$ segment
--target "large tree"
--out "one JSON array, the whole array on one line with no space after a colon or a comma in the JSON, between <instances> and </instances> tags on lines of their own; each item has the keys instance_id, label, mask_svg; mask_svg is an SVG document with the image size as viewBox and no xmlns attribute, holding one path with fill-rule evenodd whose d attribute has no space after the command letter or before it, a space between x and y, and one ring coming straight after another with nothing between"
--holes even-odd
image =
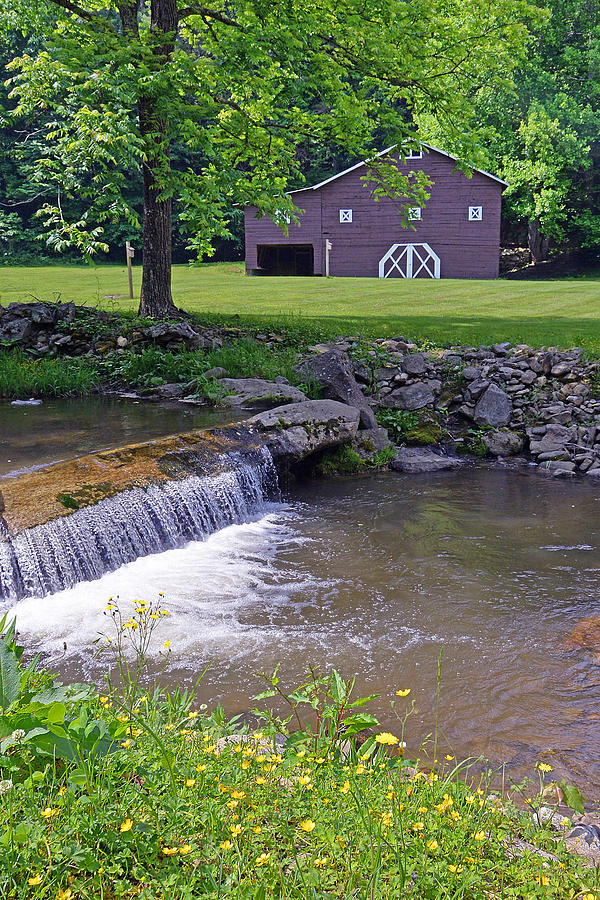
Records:
<instances>
[{"instance_id":1,"label":"large tree","mask_svg":"<svg viewBox=\"0 0 600 900\"><path fill-rule=\"evenodd\" d=\"M44 220L56 247L77 246L89 254L103 247L102 223L124 218L136 225L136 212L127 202L127 184L134 167L141 167L143 178L143 273L140 313L161 316L174 311L170 283L173 200L178 204L178 223L188 231L190 250L209 254L213 237L227 233L227 213L233 203L252 203L283 226L296 211L285 190L291 179L299 179L300 148L313 141L359 156L375 150L378 138L398 142L411 137L415 115L429 113L466 157L474 139L463 130L477 89L506 79L523 51L531 8L520 0L226 0L205 7L200 0L39 0L38 27L47 31L43 51L18 56L11 65L14 115L36 120L47 144L31 177L54 185L56 199L43 207ZM407 205L424 202L428 183L418 172L406 179L383 159L370 170L382 191L405 197ZM173 148L202 155L202 166L173 165ZM22 0L8 0L2 11L8 28L14 27ZM73 221L65 213L65 198L86 202L86 210Z\"/></svg>"}]
</instances>

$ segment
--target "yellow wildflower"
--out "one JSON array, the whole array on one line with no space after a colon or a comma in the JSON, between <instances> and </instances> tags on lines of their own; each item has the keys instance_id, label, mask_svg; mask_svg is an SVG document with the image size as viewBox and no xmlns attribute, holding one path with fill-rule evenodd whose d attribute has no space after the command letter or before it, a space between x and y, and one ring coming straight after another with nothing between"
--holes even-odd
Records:
<instances>
[{"instance_id":1,"label":"yellow wildflower","mask_svg":"<svg viewBox=\"0 0 600 900\"><path fill-rule=\"evenodd\" d=\"M179 853L182 855L186 855L190 853L192 849L191 845L187 844L186 844L179 848Z\"/></svg>"},{"instance_id":2,"label":"yellow wildflower","mask_svg":"<svg viewBox=\"0 0 600 900\"><path fill-rule=\"evenodd\" d=\"M388 732L383 732L375 736L375 741L383 745L387 745L392 746L398 744L399 740L396 736Z\"/></svg>"},{"instance_id":3,"label":"yellow wildflower","mask_svg":"<svg viewBox=\"0 0 600 900\"><path fill-rule=\"evenodd\" d=\"M545 763L539 763L537 767L541 772L546 773L553 771L553 767Z\"/></svg>"},{"instance_id":4,"label":"yellow wildflower","mask_svg":"<svg viewBox=\"0 0 600 900\"><path fill-rule=\"evenodd\" d=\"M196 780L191 778L187 778L189 779L186 779L185 784L186 787L192 787L196 784Z\"/></svg>"},{"instance_id":5,"label":"yellow wildflower","mask_svg":"<svg viewBox=\"0 0 600 900\"><path fill-rule=\"evenodd\" d=\"M409 695L411 691L410 687L409 689L401 689L396 691L396 695L400 697L405 697Z\"/></svg>"},{"instance_id":6,"label":"yellow wildflower","mask_svg":"<svg viewBox=\"0 0 600 900\"><path fill-rule=\"evenodd\" d=\"M434 839L432 839L427 842L427 848L432 851L435 851L438 847L438 842Z\"/></svg>"},{"instance_id":7,"label":"yellow wildflower","mask_svg":"<svg viewBox=\"0 0 600 900\"><path fill-rule=\"evenodd\" d=\"M309 776L307 775L303 775L298 778L298 780L299 784L303 785L307 785L309 784L311 780Z\"/></svg>"},{"instance_id":8,"label":"yellow wildflower","mask_svg":"<svg viewBox=\"0 0 600 900\"><path fill-rule=\"evenodd\" d=\"M241 825L237 824L238 825L234 825L230 826L230 830L233 836L238 836L241 832L242 828Z\"/></svg>"},{"instance_id":9,"label":"yellow wildflower","mask_svg":"<svg viewBox=\"0 0 600 900\"><path fill-rule=\"evenodd\" d=\"M99 698L99 702L102 704L104 704L108 702L109 701L109 697L107 696L100 696Z\"/></svg>"},{"instance_id":10,"label":"yellow wildflower","mask_svg":"<svg viewBox=\"0 0 600 900\"><path fill-rule=\"evenodd\" d=\"M264 777L260 776L256 778L256 783L260 785L264 784L266 783L266 779Z\"/></svg>"},{"instance_id":11,"label":"yellow wildflower","mask_svg":"<svg viewBox=\"0 0 600 900\"><path fill-rule=\"evenodd\" d=\"M121 823L120 828L120 832L123 833L127 832L131 830L133 825L133 821L129 818L127 818Z\"/></svg>"},{"instance_id":12,"label":"yellow wildflower","mask_svg":"<svg viewBox=\"0 0 600 900\"><path fill-rule=\"evenodd\" d=\"M550 880L547 876L543 875L541 876L537 876L535 879L536 883L537 883L543 886L547 886L550 885Z\"/></svg>"},{"instance_id":13,"label":"yellow wildflower","mask_svg":"<svg viewBox=\"0 0 600 900\"><path fill-rule=\"evenodd\" d=\"M230 840L225 840L219 844L219 847L223 850L227 850L232 849L233 845Z\"/></svg>"},{"instance_id":14,"label":"yellow wildflower","mask_svg":"<svg viewBox=\"0 0 600 900\"><path fill-rule=\"evenodd\" d=\"M233 791L231 795L233 799L240 800L238 799L243 799L246 795L244 791L240 791L236 790L237 791Z\"/></svg>"},{"instance_id":15,"label":"yellow wildflower","mask_svg":"<svg viewBox=\"0 0 600 900\"><path fill-rule=\"evenodd\" d=\"M171 645L171 644L170 640L168 640L163 643L163 648L165 649L169 649Z\"/></svg>"},{"instance_id":16,"label":"yellow wildflower","mask_svg":"<svg viewBox=\"0 0 600 900\"><path fill-rule=\"evenodd\" d=\"M340 793L345 794L347 794L350 790L350 783L347 779L340 789Z\"/></svg>"},{"instance_id":17,"label":"yellow wildflower","mask_svg":"<svg viewBox=\"0 0 600 900\"><path fill-rule=\"evenodd\" d=\"M43 880L43 876L41 874L37 874L37 875L30 877L27 882L29 886L36 886L40 884Z\"/></svg>"},{"instance_id":18,"label":"yellow wildflower","mask_svg":"<svg viewBox=\"0 0 600 900\"><path fill-rule=\"evenodd\" d=\"M229 800L226 805L229 809L233 809L237 807L239 801L235 800Z\"/></svg>"},{"instance_id":19,"label":"yellow wildflower","mask_svg":"<svg viewBox=\"0 0 600 900\"><path fill-rule=\"evenodd\" d=\"M463 867L457 865L449 864L448 867L449 871L453 873L460 873L463 871Z\"/></svg>"},{"instance_id":20,"label":"yellow wildflower","mask_svg":"<svg viewBox=\"0 0 600 900\"><path fill-rule=\"evenodd\" d=\"M255 862L255 866L258 867L264 866L269 864L270 860L270 854L268 851L267 853L263 853L259 856L257 858Z\"/></svg>"},{"instance_id":21,"label":"yellow wildflower","mask_svg":"<svg viewBox=\"0 0 600 900\"><path fill-rule=\"evenodd\" d=\"M65 795L67 791L67 787L65 786L63 786L59 789L58 794L59 796L63 796Z\"/></svg>"},{"instance_id":22,"label":"yellow wildflower","mask_svg":"<svg viewBox=\"0 0 600 900\"><path fill-rule=\"evenodd\" d=\"M62 889L59 889L57 896L57 900L68 900L72 897L72 893L71 889L67 889L63 891Z\"/></svg>"},{"instance_id":23,"label":"yellow wildflower","mask_svg":"<svg viewBox=\"0 0 600 900\"><path fill-rule=\"evenodd\" d=\"M367 769L364 765L360 764L356 766L356 770L355 770L357 775L360 775L367 771Z\"/></svg>"},{"instance_id":24,"label":"yellow wildflower","mask_svg":"<svg viewBox=\"0 0 600 900\"><path fill-rule=\"evenodd\" d=\"M476 841L483 841L485 838L485 833L482 831L478 831L472 835Z\"/></svg>"},{"instance_id":25,"label":"yellow wildflower","mask_svg":"<svg viewBox=\"0 0 600 900\"><path fill-rule=\"evenodd\" d=\"M249 760L244 760L241 765L242 770L247 770L250 766L251 764Z\"/></svg>"},{"instance_id":26,"label":"yellow wildflower","mask_svg":"<svg viewBox=\"0 0 600 900\"><path fill-rule=\"evenodd\" d=\"M316 823L310 819L300 822L300 828L304 831L309 833L313 831L316 827Z\"/></svg>"},{"instance_id":27,"label":"yellow wildflower","mask_svg":"<svg viewBox=\"0 0 600 900\"><path fill-rule=\"evenodd\" d=\"M424 823L420 822L413 822L412 825L412 830L416 832L425 830L424 829Z\"/></svg>"},{"instance_id":28,"label":"yellow wildflower","mask_svg":"<svg viewBox=\"0 0 600 900\"><path fill-rule=\"evenodd\" d=\"M260 826L257 826L253 827L253 832L256 834L258 834L262 832L262 827Z\"/></svg>"},{"instance_id":29,"label":"yellow wildflower","mask_svg":"<svg viewBox=\"0 0 600 900\"><path fill-rule=\"evenodd\" d=\"M452 761L456 758L454 757L456 756L447 754L444 758L448 761Z\"/></svg>"},{"instance_id":30,"label":"yellow wildflower","mask_svg":"<svg viewBox=\"0 0 600 900\"><path fill-rule=\"evenodd\" d=\"M177 847L170 847L162 846L161 849L163 854L167 856L171 856L177 854L179 848Z\"/></svg>"},{"instance_id":31,"label":"yellow wildflower","mask_svg":"<svg viewBox=\"0 0 600 900\"><path fill-rule=\"evenodd\" d=\"M317 868L322 868L326 865L328 861L328 857L319 857L314 860L314 866Z\"/></svg>"},{"instance_id":32,"label":"yellow wildflower","mask_svg":"<svg viewBox=\"0 0 600 900\"><path fill-rule=\"evenodd\" d=\"M202 772L206 770L207 766L206 764L200 764L196 766L196 771L198 772Z\"/></svg>"},{"instance_id":33,"label":"yellow wildflower","mask_svg":"<svg viewBox=\"0 0 600 900\"><path fill-rule=\"evenodd\" d=\"M47 819L52 817L56 815L60 812L60 808L54 808L47 806L41 813L41 817Z\"/></svg>"},{"instance_id":34,"label":"yellow wildflower","mask_svg":"<svg viewBox=\"0 0 600 900\"><path fill-rule=\"evenodd\" d=\"M124 714L123 714L117 717L119 722L124 723L129 722L129 716Z\"/></svg>"},{"instance_id":35,"label":"yellow wildflower","mask_svg":"<svg viewBox=\"0 0 600 900\"><path fill-rule=\"evenodd\" d=\"M127 739L121 742L121 745L123 748L127 748L131 746L133 740Z\"/></svg>"}]
</instances>

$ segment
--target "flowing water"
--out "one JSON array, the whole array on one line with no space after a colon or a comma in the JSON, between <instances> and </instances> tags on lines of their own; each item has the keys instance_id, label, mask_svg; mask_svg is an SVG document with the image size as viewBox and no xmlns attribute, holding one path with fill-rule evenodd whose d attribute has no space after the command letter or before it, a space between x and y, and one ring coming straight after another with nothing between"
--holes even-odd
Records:
<instances>
[{"instance_id":1,"label":"flowing water","mask_svg":"<svg viewBox=\"0 0 600 900\"><path fill-rule=\"evenodd\" d=\"M390 702L416 702L405 736L412 752L434 728L437 660L443 649L443 670L439 712L442 746L459 757L483 754L494 763L505 761L513 778L532 773L535 761L542 758L596 799L600 796L599 719L600 658L590 652L565 650L568 634L583 617L600 614L600 502L595 485L549 480L490 466L420 477L388 475L297 484L281 503L271 501L272 493L261 488L231 523L201 540L138 559L103 577L40 599L28 598L12 604L23 640L66 677L99 679L106 662L93 657L93 642L101 633L110 634L111 621L104 611L108 597L118 597L126 612L132 599L156 600L161 591L169 613L156 636L155 665L160 668L163 641L170 640L168 679L192 683L209 662L198 700L223 702L229 714L250 710L249 695L262 687L258 672L281 663L282 684L297 685L309 662L357 675L357 691L382 694L374 706L386 728L399 729ZM407 701L394 697L399 688L412 688Z\"/></svg>"}]
</instances>

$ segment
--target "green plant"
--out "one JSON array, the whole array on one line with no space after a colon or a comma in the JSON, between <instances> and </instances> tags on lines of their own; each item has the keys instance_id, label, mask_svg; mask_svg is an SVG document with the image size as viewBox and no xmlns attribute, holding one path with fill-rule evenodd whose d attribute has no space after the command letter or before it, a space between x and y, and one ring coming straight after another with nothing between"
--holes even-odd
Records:
<instances>
[{"instance_id":1,"label":"green plant","mask_svg":"<svg viewBox=\"0 0 600 900\"><path fill-rule=\"evenodd\" d=\"M349 445L345 444L323 452L319 457L318 461L313 465L312 472L315 476L328 477L334 475L347 475L358 474L362 472L367 468L367 464Z\"/></svg>"},{"instance_id":2,"label":"green plant","mask_svg":"<svg viewBox=\"0 0 600 900\"><path fill-rule=\"evenodd\" d=\"M478 427L472 427L467 429L461 441L457 447L457 452L471 454L476 456L485 457L488 452L484 439L485 434L492 430L490 426L482 426Z\"/></svg>"},{"instance_id":3,"label":"green plant","mask_svg":"<svg viewBox=\"0 0 600 900\"><path fill-rule=\"evenodd\" d=\"M398 445L408 444L425 445L438 443L446 433L440 422L441 413L435 414L428 411L417 411L413 412L394 409L380 408L376 413L377 423L387 429L391 439Z\"/></svg>"}]
</instances>

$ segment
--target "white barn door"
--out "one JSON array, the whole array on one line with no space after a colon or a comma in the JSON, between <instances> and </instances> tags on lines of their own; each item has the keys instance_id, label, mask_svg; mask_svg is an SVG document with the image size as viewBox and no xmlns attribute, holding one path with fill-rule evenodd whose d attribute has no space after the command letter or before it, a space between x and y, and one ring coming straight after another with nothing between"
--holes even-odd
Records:
<instances>
[{"instance_id":1,"label":"white barn door","mask_svg":"<svg viewBox=\"0 0 600 900\"><path fill-rule=\"evenodd\" d=\"M422 273L424 277L439 279L441 275L441 262L440 258L427 243L394 243L379 261L379 278L386 278L392 276L411 279L417 277Z\"/></svg>"}]
</instances>

